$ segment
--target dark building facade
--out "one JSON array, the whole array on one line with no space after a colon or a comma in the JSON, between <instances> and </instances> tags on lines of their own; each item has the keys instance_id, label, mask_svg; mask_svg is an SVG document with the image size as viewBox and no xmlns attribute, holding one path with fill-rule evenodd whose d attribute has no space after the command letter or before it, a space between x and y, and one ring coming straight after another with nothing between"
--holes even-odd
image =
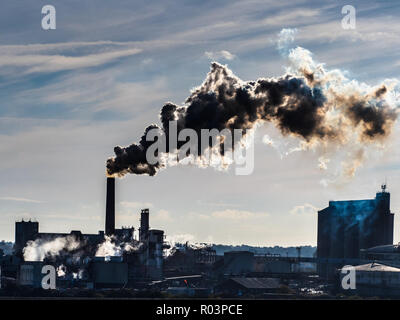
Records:
<instances>
[{"instance_id":1,"label":"dark building facade","mask_svg":"<svg viewBox=\"0 0 400 320\"><path fill-rule=\"evenodd\" d=\"M393 232L394 214L390 212L390 193L386 192L386 186L382 186L382 192L377 193L375 199L361 200L337 201L330 201L328 207L318 212L318 235L317 256L319 260L318 267L318 271L320 275L329 275L336 268L340 267L344 264L352 259L360 259L360 250L370 248L375 246L393 244ZM330 259L330 263L324 261L324 259Z\"/></svg>"},{"instance_id":2,"label":"dark building facade","mask_svg":"<svg viewBox=\"0 0 400 320\"><path fill-rule=\"evenodd\" d=\"M15 240L14 251L17 253L22 253L23 248L25 247L27 242L31 240L35 240L39 231L39 224L40 223L31 221L32 220L27 221L21 220L23 221L17 222L15 224Z\"/></svg>"}]
</instances>

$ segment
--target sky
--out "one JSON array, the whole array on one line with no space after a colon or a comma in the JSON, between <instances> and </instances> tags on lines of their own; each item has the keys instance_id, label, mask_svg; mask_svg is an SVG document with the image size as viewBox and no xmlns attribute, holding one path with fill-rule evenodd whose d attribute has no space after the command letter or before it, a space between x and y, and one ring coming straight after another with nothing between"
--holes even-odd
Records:
<instances>
[{"instance_id":1,"label":"sky","mask_svg":"<svg viewBox=\"0 0 400 320\"><path fill-rule=\"evenodd\" d=\"M277 49L278 34L284 28L298 29L293 45L311 50L314 58L328 69L340 69L350 78L373 86L386 79L399 78L400 8L398 1L298 1L282 0L203 1L175 0L149 1L125 0L3 1L0 16L0 239L14 240L14 222L23 218L39 221L41 232L66 232L80 230L85 233L96 233L104 228L105 204L105 161L112 156L115 145L125 146L139 139L148 124L159 123L159 110L167 100L182 105L192 88L201 85L213 60L225 64L240 78L246 80L284 75L287 61ZM169 238L178 241L206 242L265 246L316 245L317 231L317 211L327 206L329 200L362 199L372 198L386 179L391 195L391 208L395 215L395 242L400 241L400 199L399 158L400 154L399 127L398 122L382 150L372 152L353 177L339 183L325 183L333 174L318 168L318 152L295 152L285 156L281 151L297 142L284 139L270 124L258 128L255 139L255 166L252 175L238 176L231 170L226 171L190 166L178 166L163 170L154 177L128 175L116 183L116 225L138 227L140 208L150 208L150 224L152 228L163 229ZM52 4L56 10L56 30L42 30L42 6ZM343 5L353 5L356 9L356 29L347 31L341 27ZM265 134L273 137L282 150L262 142Z\"/></svg>"}]
</instances>

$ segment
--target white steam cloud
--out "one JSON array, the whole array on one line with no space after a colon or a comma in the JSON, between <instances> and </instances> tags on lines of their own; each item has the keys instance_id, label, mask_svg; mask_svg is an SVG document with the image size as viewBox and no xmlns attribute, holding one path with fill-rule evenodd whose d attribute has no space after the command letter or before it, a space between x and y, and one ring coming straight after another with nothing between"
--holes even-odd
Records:
<instances>
[{"instance_id":1,"label":"white steam cloud","mask_svg":"<svg viewBox=\"0 0 400 320\"><path fill-rule=\"evenodd\" d=\"M135 251L140 249L141 245L142 244L136 244L129 242L122 242L118 243L114 237L105 236L105 241L99 245L95 254L96 257L102 257L121 256L125 252L130 252Z\"/></svg>"},{"instance_id":2,"label":"white steam cloud","mask_svg":"<svg viewBox=\"0 0 400 320\"><path fill-rule=\"evenodd\" d=\"M40 238L33 241L29 241L23 251L24 261L43 261L47 257L54 257L59 255L61 251L72 251L78 249L80 246L80 242L76 240L74 236L68 236L64 237L60 237L50 240Z\"/></svg>"}]
</instances>

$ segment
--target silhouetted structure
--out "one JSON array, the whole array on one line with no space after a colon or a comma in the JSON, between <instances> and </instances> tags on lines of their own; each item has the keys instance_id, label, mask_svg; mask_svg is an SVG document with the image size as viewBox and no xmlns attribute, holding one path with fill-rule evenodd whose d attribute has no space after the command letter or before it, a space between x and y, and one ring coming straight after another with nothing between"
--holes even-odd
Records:
<instances>
[{"instance_id":1,"label":"silhouetted structure","mask_svg":"<svg viewBox=\"0 0 400 320\"><path fill-rule=\"evenodd\" d=\"M390 193L386 192L386 185L382 185L382 192L377 193L375 199L361 200L337 201L330 201L328 207L318 212L318 239L317 256L319 260L318 269L319 274L323 276L328 276L333 273L334 269L343 266L345 259L358 259L360 256L360 249L367 249L375 246L393 244L393 228L394 214L390 212ZM330 258L330 262L322 260ZM339 259L343 259L342 263Z\"/></svg>"},{"instance_id":2,"label":"silhouetted structure","mask_svg":"<svg viewBox=\"0 0 400 320\"><path fill-rule=\"evenodd\" d=\"M142 209L141 212L140 224L139 233L139 241L144 241L146 240L148 236L149 226L149 209Z\"/></svg>"},{"instance_id":3,"label":"silhouetted structure","mask_svg":"<svg viewBox=\"0 0 400 320\"><path fill-rule=\"evenodd\" d=\"M23 221L16 222L15 225L15 238L14 251L18 256L22 254L22 251L28 241L33 240L36 238L39 231L39 224L40 223L31 221L32 220L27 221L21 220Z\"/></svg>"},{"instance_id":4,"label":"silhouetted structure","mask_svg":"<svg viewBox=\"0 0 400 320\"><path fill-rule=\"evenodd\" d=\"M115 232L115 178L111 177L107 177L107 185L106 206L106 213L105 230L105 234L109 236L113 235Z\"/></svg>"}]
</instances>

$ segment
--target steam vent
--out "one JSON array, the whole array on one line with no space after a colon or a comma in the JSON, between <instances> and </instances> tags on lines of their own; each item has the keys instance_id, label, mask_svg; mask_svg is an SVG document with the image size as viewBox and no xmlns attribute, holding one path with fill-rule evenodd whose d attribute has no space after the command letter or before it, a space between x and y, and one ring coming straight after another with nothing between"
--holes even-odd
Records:
<instances>
[{"instance_id":1,"label":"steam vent","mask_svg":"<svg viewBox=\"0 0 400 320\"><path fill-rule=\"evenodd\" d=\"M359 259L360 255L360 250L382 245L393 245L394 214L390 212L390 193L386 191L386 185L382 185L382 191L377 193L375 199L361 200L337 201L330 201L328 207L318 212L318 239L317 256L319 261L318 266L318 273L322 276L328 276L334 273L335 269L346 264L351 264L352 259Z\"/></svg>"}]
</instances>

